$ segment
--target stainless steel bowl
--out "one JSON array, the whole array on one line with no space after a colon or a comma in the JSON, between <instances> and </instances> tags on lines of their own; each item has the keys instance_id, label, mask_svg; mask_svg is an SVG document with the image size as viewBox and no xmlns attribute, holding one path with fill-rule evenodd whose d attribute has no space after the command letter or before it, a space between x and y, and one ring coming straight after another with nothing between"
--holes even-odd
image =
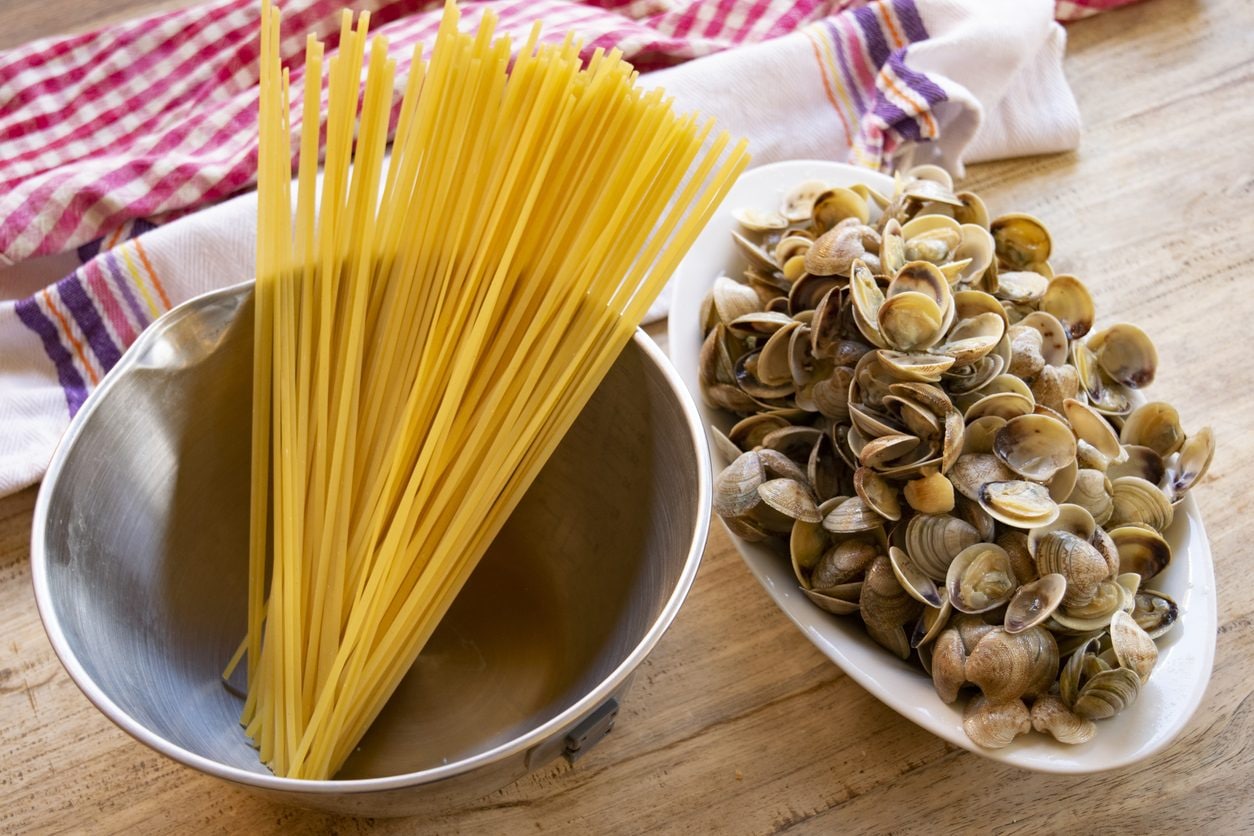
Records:
<instances>
[{"instance_id":1,"label":"stainless steel bowl","mask_svg":"<svg viewBox=\"0 0 1254 836\"><path fill-rule=\"evenodd\" d=\"M278 779L261 766L237 723L241 701L224 687L219 674L245 631L252 312L250 284L201 296L167 313L140 338L72 421L44 479L33 521L32 566L38 606L52 644L73 679L96 706L136 739L190 767L284 801L339 812L377 816L436 812L481 797L563 754L574 758L607 732L632 674L674 618L695 575L707 533L710 475L705 439L689 396L661 352L643 333L637 333L504 529L422 655L336 781Z\"/></svg>"}]
</instances>

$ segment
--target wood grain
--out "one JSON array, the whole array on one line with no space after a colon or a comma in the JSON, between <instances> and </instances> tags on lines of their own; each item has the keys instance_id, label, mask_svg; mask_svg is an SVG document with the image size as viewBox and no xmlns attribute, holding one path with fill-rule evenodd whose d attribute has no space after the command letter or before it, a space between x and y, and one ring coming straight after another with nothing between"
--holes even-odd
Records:
<instances>
[{"instance_id":1,"label":"wood grain","mask_svg":"<svg viewBox=\"0 0 1254 836\"><path fill-rule=\"evenodd\" d=\"M1221 601L1215 673L1202 707L1177 743L1141 766L1094 777L1043 776L996 764L942 742L881 705L821 656L769 602L717 526L691 596L669 633L643 666L614 733L575 766L556 765L435 822L339 819L278 806L179 767L129 739L89 705L61 669L39 625L30 588L28 548L33 489L0 501L0 831L378 833L437 832L936 832L966 830L1013 833L1118 831L1140 833L1203 827L1210 833L1254 832L1254 679L1254 588L1246 583L1254 522L1254 382L1249 363L1254 316L1254 13L1249 0L1154 0L1071 26L1067 69L1087 126L1078 152L973 167L964 184L983 193L994 211L1027 210L1046 220L1054 234L1058 268L1087 280L1105 317L1137 321L1154 337L1164 363L1151 394L1177 404L1188 428L1210 423L1218 436L1219 453L1206 484L1196 491L1210 532ZM0 12L0 47L171 3L83 0L20 0Z\"/></svg>"}]
</instances>

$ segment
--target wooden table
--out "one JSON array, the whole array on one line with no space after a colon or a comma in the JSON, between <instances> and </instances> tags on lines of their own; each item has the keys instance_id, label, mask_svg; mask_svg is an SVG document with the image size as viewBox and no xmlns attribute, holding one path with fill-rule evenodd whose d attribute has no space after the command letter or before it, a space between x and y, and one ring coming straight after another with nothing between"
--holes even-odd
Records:
<instances>
[{"instance_id":1,"label":"wooden table","mask_svg":"<svg viewBox=\"0 0 1254 836\"><path fill-rule=\"evenodd\" d=\"M720 527L715 526L695 588L671 629L642 668L613 735L574 767L559 763L438 822L341 819L277 806L177 766L125 736L92 707L63 672L38 622L30 586L28 548L34 489L0 502L0 832L78 829L139 832L493 832L929 832L975 829L1001 833L1112 830L1133 833L1203 827L1208 832L1254 831L1254 677L1254 585L1247 585L1254 524L1254 220L1254 9L1247 0L1152 0L1069 27L1068 71L1086 123L1079 152L974 167L965 181L998 211L1027 210L1047 220L1055 236L1058 270L1079 274L1095 290L1099 311L1140 323L1152 335L1165 362L1151 394L1177 404L1188 428L1213 425L1220 448L1209 478L1197 492L1210 532L1220 593L1220 623L1214 676L1201 709L1175 744L1141 766L1097 776L1070 778L1033 774L992 762L942 742L877 702L811 646L758 588ZM173 3L148 0L17 0L0 13L0 47Z\"/></svg>"}]
</instances>

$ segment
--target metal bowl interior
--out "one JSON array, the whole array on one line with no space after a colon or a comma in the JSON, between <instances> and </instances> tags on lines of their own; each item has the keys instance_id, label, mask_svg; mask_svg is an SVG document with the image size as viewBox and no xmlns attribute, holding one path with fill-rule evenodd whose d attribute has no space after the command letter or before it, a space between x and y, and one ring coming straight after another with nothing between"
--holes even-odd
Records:
<instances>
[{"instance_id":1,"label":"metal bowl interior","mask_svg":"<svg viewBox=\"0 0 1254 836\"><path fill-rule=\"evenodd\" d=\"M694 576L705 540L709 500L709 459L691 402L664 357L642 333L628 346L507 524L393 698L335 781L296 781L276 778L263 767L237 724L242 701L225 688L219 676L245 629L252 320L249 286L200 297L173 311L141 338L75 419L49 470L37 506L32 559L41 614L57 652L86 695L126 731L164 753L213 775L316 806L376 814L415 811L412 791L477 772L495 777L465 783L470 796L485 794L561 752L560 738L573 724L618 692L674 616ZM354 795L381 792L389 798L375 805Z\"/></svg>"}]
</instances>

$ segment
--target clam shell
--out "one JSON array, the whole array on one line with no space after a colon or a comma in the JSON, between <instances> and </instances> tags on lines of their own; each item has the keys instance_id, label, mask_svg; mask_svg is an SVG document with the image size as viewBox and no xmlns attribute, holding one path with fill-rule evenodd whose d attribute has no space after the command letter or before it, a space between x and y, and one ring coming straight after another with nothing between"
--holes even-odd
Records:
<instances>
[{"instance_id":1,"label":"clam shell","mask_svg":"<svg viewBox=\"0 0 1254 836\"><path fill-rule=\"evenodd\" d=\"M1033 414L1015 417L997 432L993 445L994 453L1014 472L1028 479L1039 481L1050 480L1061 468L1074 463L1076 453L1075 439L1066 425L1056 419L1043 415Z\"/></svg>"},{"instance_id":2,"label":"clam shell","mask_svg":"<svg viewBox=\"0 0 1254 836\"><path fill-rule=\"evenodd\" d=\"M1096 524L1103 525L1108 521L1113 511L1112 485L1104 472L1089 468L1080 468L1077 473L1075 485L1065 501L1083 508L1090 513Z\"/></svg>"},{"instance_id":3,"label":"clam shell","mask_svg":"<svg viewBox=\"0 0 1254 836\"><path fill-rule=\"evenodd\" d=\"M1106 469L1107 476L1112 480L1128 476L1135 476L1156 485L1161 482L1166 472L1165 462L1159 454L1148 447L1134 446L1126 446L1122 448L1123 455L1121 460L1110 462Z\"/></svg>"},{"instance_id":4,"label":"clam shell","mask_svg":"<svg viewBox=\"0 0 1254 836\"><path fill-rule=\"evenodd\" d=\"M1017 528L1031 528L1051 522L1058 515L1058 506L1051 497L1047 488L1036 483L1020 480L987 482L981 487L978 501L981 508L998 521Z\"/></svg>"},{"instance_id":5,"label":"clam shell","mask_svg":"<svg viewBox=\"0 0 1254 836\"><path fill-rule=\"evenodd\" d=\"M1108 718L1131 706L1140 694L1141 680L1134 671L1123 668L1114 669L1098 672L1087 681L1081 690L1072 709L1077 716L1087 719L1096 720Z\"/></svg>"},{"instance_id":6,"label":"clam shell","mask_svg":"<svg viewBox=\"0 0 1254 836\"><path fill-rule=\"evenodd\" d=\"M1044 627L1032 626L1019 633L1011 633L1000 627L996 627L981 639L968 656L965 668L966 679L981 689L985 697L996 702L1047 693L1058 676L1059 664L1058 647L1052 635Z\"/></svg>"},{"instance_id":7,"label":"clam shell","mask_svg":"<svg viewBox=\"0 0 1254 836\"><path fill-rule=\"evenodd\" d=\"M950 564L957 555L980 540L980 533L968 523L953 516L925 514L920 513L911 518L905 528L904 539L905 549L915 564L935 581L945 581Z\"/></svg>"},{"instance_id":8,"label":"clam shell","mask_svg":"<svg viewBox=\"0 0 1254 836\"><path fill-rule=\"evenodd\" d=\"M1115 613L1111 620L1110 629L1112 648L1120 666L1136 673L1142 684L1147 682L1158 658L1158 649L1153 640L1137 623L1132 615L1122 610Z\"/></svg>"},{"instance_id":9,"label":"clam shell","mask_svg":"<svg viewBox=\"0 0 1254 836\"><path fill-rule=\"evenodd\" d=\"M1136 593L1132 615L1137 624L1153 638L1157 639L1169 631L1179 618L1179 606L1165 593L1148 589L1142 589Z\"/></svg>"},{"instance_id":10,"label":"clam shell","mask_svg":"<svg viewBox=\"0 0 1254 836\"><path fill-rule=\"evenodd\" d=\"M1034 552L1038 567L1042 574L1056 573L1065 576L1068 586L1062 602L1064 607L1081 606L1092 601L1099 585L1109 574L1109 566L1100 553L1087 541L1068 531L1056 530L1047 533L1036 542Z\"/></svg>"},{"instance_id":11,"label":"clam shell","mask_svg":"<svg viewBox=\"0 0 1254 836\"><path fill-rule=\"evenodd\" d=\"M778 478L764 482L758 486L757 491L763 502L791 519L809 523L819 523L822 519L815 501L807 486L791 478Z\"/></svg>"},{"instance_id":12,"label":"clam shell","mask_svg":"<svg viewBox=\"0 0 1254 836\"><path fill-rule=\"evenodd\" d=\"M1173 503L1177 501L1194 485L1203 478L1208 470L1215 451L1215 442L1213 433L1210 427L1205 427L1197 433L1188 437L1166 473L1166 487L1170 492Z\"/></svg>"},{"instance_id":13,"label":"clam shell","mask_svg":"<svg viewBox=\"0 0 1254 836\"><path fill-rule=\"evenodd\" d=\"M1091 336L1088 341L1088 348L1095 353L1098 364L1113 380L1131 388L1142 388L1152 383L1156 372L1158 360L1156 349L1147 335L1138 327L1129 323L1119 323Z\"/></svg>"},{"instance_id":14,"label":"clam shell","mask_svg":"<svg viewBox=\"0 0 1254 836\"><path fill-rule=\"evenodd\" d=\"M994 240L998 257L1013 269L1021 270L1048 260L1052 250L1052 244L1048 231L1040 220L1028 214L1017 213L1004 215L993 220L990 225L990 231Z\"/></svg>"},{"instance_id":15,"label":"clam shell","mask_svg":"<svg viewBox=\"0 0 1254 836\"><path fill-rule=\"evenodd\" d=\"M963 454L957 460L947 474L957 491L970 500L979 501L981 492L985 484L1013 479L1014 475L996 456L988 454Z\"/></svg>"},{"instance_id":16,"label":"clam shell","mask_svg":"<svg viewBox=\"0 0 1254 836\"><path fill-rule=\"evenodd\" d=\"M1144 581L1150 581L1163 571L1170 563L1172 556L1171 546L1164 537L1155 530L1143 528L1135 525L1113 527L1108 533L1118 552L1120 569L1125 572L1135 573Z\"/></svg>"},{"instance_id":17,"label":"clam shell","mask_svg":"<svg viewBox=\"0 0 1254 836\"><path fill-rule=\"evenodd\" d=\"M1113 510L1110 521L1115 526L1127 523L1144 523L1159 531L1163 531L1171 524L1173 517L1173 509L1167 496L1154 484L1136 476L1124 476L1112 480L1112 490Z\"/></svg>"},{"instance_id":18,"label":"clam shell","mask_svg":"<svg viewBox=\"0 0 1254 836\"><path fill-rule=\"evenodd\" d=\"M932 297L916 291L906 291L887 298L877 311L877 329L887 343L898 350L905 351L930 347L935 344L941 335L944 315L942 309Z\"/></svg>"},{"instance_id":19,"label":"clam shell","mask_svg":"<svg viewBox=\"0 0 1254 836\"><path fill-rule=\"evenodd\" d=\"M751 511L760 501L757 489L765 480L765 473L760 459L756 452L750 451L739 456L718 475L713 486L713 510L720 516L725 518L738 517Z\"/></svg>"},{"instance_id":20,"label":"clam shell","mask_svg":"<svg viewBox=\"0 0 1254 836\"><path fill-rule=\"evenodd\" d=\"M931 578L916 566L903 549L892 546L889 550L890 563L898 582L909 595L928 607L940 609L943 604L941 593Z\"/></svg>"},{"instance_id":21,"label":"clam shell","mask_svg":"<svg viewBox=\"0 0 1254 836\"><path fill-rule=\"evenodd\" d=\"M1095 318L1095 308L1093 300L1086 286L1072 275L1057 275L1050 281L1040 302L1040 309L1053 315L1063 324L1071 338L1078 339L1090 331Z\"/></svg>"},{"instance_id":22,"label":"clam shell","mask_svg":"<svg viewBox=\"0 0 1254 836\"><path fill-rule=\"evenodd\" d=\"M899 500L899 491L898 486L890 482L882 476L866 467L861 467L854 474L854 485L856 493L870 509L886 519L895 521L900 519L902 511Z\"/></svg>"},{"instance_id":23,"label":"clam shell","mask_svg":"<svg viewBox=\"0 0 1254 836\"><path fill-rule=\"evenodd\" d=\"M827 190L827 186L822 181L810 180L798 184L785 195L781 208L781 214L790 221L803 221L811 218L815 199Z\"/></svg>"},{"instance_id":24,"label":"clam shell","mask_svg":"<svg viewBox=\"0 0 1254 836\"><path fill-rule=\"evenodd\" d=\"M762 310L762 303L753 289L726 276L719 276L715 280L711 293L714 311L719 321L725 325L745 315Z\"/></svg>"},{"instance_id":25,"label":"clam shell","mask_svg":"<svg viewBox=\"0 0 1254 836\"><path fill-rule=\"evenodd\" d=\"M1062 574L1050 573L1020 587L1009 602L1005 616L1004 625L1007 632L1013 634L1019 633L1045 622L1061 604L1066 588L1066 579Z\"/></svg>"},{"instance_id":26,"label":"clam shell","mask_svg":"<svg viewBox=\"0 0 1254 836\"><path fill-rule=\"evenodd\" d=\"M830 532L841 534L868 531L882 526L885 519L876 513L859 497L851 497L838 505L822 519L822 527Z\"/></svg>"},{"instance_id":27,"label":"clam shell","mask_svg":"<svg viewBox=\"0 0 1254 836\"><path fill-rule=\"evenodd\" d=\"M1031 713L1032 724L1035 731L1048 733L1061 743L1075 745L1086 743L1093 738L1096 732L1096 726L1093 721L1080 717L1069 710L1061 698L1053 695L1044 695L1032 704Z\"/></svg>"},{"instance_id":28,"label":"clam shell","mask_svg":"<svg viewBox=\"0 0 1254 836\"><path fill-rule=\"evenodd\" d=\"M812 216L816 225L825 230L833 228L837 223L848 218L855 218L864 225L869 219L869 206L864 198L852 190L841 187L832 187L816 196L813 203Z\"/></svg>"},{"instance_id":29,"label":"clam shell","mask_svg":"<svg viewBox=\"0 0 1254 836\"><path fill-rule=\"evenodd\" d=\"M1031 730L1030 713L1022 700L1014 699L1004 702L994 702L983 696L975 696L968 703L963 714L963 728L972 741L983 748L998 749L1006 747L1018 736Z\"/></svg>"},{"instance_id":30,"label":"clam shell","mask_svg":"<svg viewBox=\"0 0 1254 836\"><path fill-rule=\"evenodd\" d=\"M866 539L853 539L837 542L824 553L810 574L809 583L811 588L826 590L852 581L862 576L866 569L879 553L881 549L873 542Z\"/></svg>"},{"instance_id":31,"label":"clam shell","mask_svg":"<svg viewBox=\"0 0 1254 836\"><path fill-rule=\"evenodd\" d=\"M1123 444L1148 447L1164 458L1179 450L1185 442L1185 435L1177 410L1168 403L1157 401L1140 405L1128 415L1120 432L1120 440Z\"/></svg>"},{"instance_id":32,"label":"clam shell","mask_svg":"<svg viewBox=\"0 0 1254 836\"><path fill-rule=\"evenodd\" d=\"M1013 594L1017 583L1008 555L1001 547L991 543L975 543L956 555L948 567L946 578L946 586L952 606L957 610L967 613L981 613L995 608L1007 602Z\"/></svg>"},{"instance_id":33,"label":"clam shell","mask_svg":"<svg viewBox=\"0 0 1254 836\"><path fill-rule=\"evenodd\" d=\"M935 690L943 702L951 705L957 698L960 690L966 682L965 670L966 654L964 643L958 630L953 627L947 627L936 637L932 653L932 677Z\"/></svg>"}]
</instances>

